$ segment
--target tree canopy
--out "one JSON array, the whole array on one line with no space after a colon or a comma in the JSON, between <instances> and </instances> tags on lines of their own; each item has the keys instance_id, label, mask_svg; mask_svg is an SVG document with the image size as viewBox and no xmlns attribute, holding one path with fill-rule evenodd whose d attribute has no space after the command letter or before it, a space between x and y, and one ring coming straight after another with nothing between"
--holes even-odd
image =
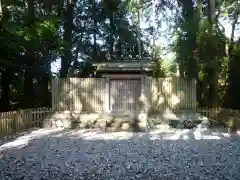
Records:
<instances>
[{"instance_id":1,"label":"tree canopy","mask_svg":"<svg viewBox=\"0 0 240 180\"><path fill-rule=\"evenodd\" d=\"M125 58L132 58L153 57L153 48L155 53L154 58L157 63L156 76L177 75L177 68L179 72L179 76L183 78L195 78L197 82L198 105L212 107L225 106L223 107L239 108L240 104L237 100L240 88L239 68L240 50L238 37L240 5L239 1L229 0L165 0L161 1L157 0L90 0L40 0L1 0L0 5L0 82L1 86L0 111L7 111L12 109L45 106L51 106L50 85L52 76L67 77L89 77L94 71L91 62L115 61ZM57 60L60 61L60 71L55 74L51 71L51 64ZM221 23L223 20L228 21L231 28L231 35L226 37L226 27ZM175 58L166 66L165 55L169 53L175 54ZM157 41L163 37L169 39L169 45L164 47ZM142 29L140 25L143 18L147 26ZM160 30L165 23L166 28L163 32Z\"/></svg>"}]
</instances>

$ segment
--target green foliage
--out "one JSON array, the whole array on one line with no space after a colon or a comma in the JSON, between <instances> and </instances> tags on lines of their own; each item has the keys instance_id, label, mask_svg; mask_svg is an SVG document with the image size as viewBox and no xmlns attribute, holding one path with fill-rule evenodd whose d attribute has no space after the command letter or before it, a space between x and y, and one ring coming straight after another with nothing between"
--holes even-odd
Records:
<instances>
[{"instance_id":1,"label":"green foliage","mask_svg":"<svg viewBox=\"0 0 240 180\"><path fill-rule=\"evenodd\" d=\"M90 1L84 0L80 1L60 0L29 1L15 0L8 1L4 0L1 4L0 19L1 30L0 35L0 62L1 86L6 96L0 99L3 103L21 107L25 97L30 93L36 100L32 104L50 104L48 85L52 75L51 68L51 63L57 59L61 59L61 68L64 75L75 75L87 78L94 70L91 65L91 61L102 61L119 59L123 56L136 57L139 53L139 46L144 56L150 56L152 50L149 50L153 27L140 31L138 17L147 19L148 23L152 20L153 10L152 1L132 0L114 0ZM178 0L178 1L163 0L156 5L156 24L158 28L164 20L169 27L168 31L161 34L156 27L156 37L170 35L176 38L173 45L169 51L176 53L176 59L174 63L164 66L165 61L157 60L157 66L154 76L159 77L176 74L178 68L182 77L198 79L198 88L205 99L198 99L199 104L208 99L216 92L221 96L220 103L224 104L224 98L229 92L227 85L231 83L238 83L239 60L239 45L235 45L232 41L228 46L229 40L225 36L223 28L220 28L220 17L226 16L233 22L237 19L240 11L239 1L229 0L216 0L217 18L214 22L208 20L200 0L197 8L193 8L193 1ZM156 47L156 56L161 57L163 53L162 49ZM170 10L174 10L174 15L169 18L165 13ZM3 79L4 75L9 75L8 79ZM230 61L234 68L229 68ZM231 52L225 47L230 47ZM170 20L176 21L172 24ZM81 64L78 59L83 60Z\"/></svg>"},{"instance_id":2,"label":"green foliage","mask_svg":"<svg viewBox=\"0 0 240 180\"><path fill-rule=\"evenodd\" d=\"M3 15L1 18L1 29L0 38L1 42L0 46L1 50L0 59L0 75L7 74L12 76L7 81L3 75L1 78L1 86L3 90L2 94L6 94L5 99L0 95L0 101L6 104L13 100L11 103L23 107L30 107L33 105L50 103L51 99L47 99L48 86L51 76L51 63L57 59L61 59L62 71L65 75L72 72L86 78L92 72L91 61L99 61L120 59L123 54L134 57L139 54L137 46L142 46L142 53L148 56L149 52L144 48L149 46L149 41L142 38L139 42L136 34L143 36L142 32L139 32L137 22L131 24L128 19L130 14L138 15L135 6L136 4L129 1L121 1L117 0L113 1L106 0L102 1L77 1L64 0L56 1L30 1L24 2L19 0L1 1ZM25 102L26 96L32 96L33 102ZM79 59L83 60L86 63L79 63ZM134 5L131 9L135 11L130 11L130 4Z\"/></svg>"},{"instance_id":3,"label":"green foliage","mask_svg":"<svg viewBox=\"0 0 240 180\"><path fill-rule=\"evenodd\" d=\"M156 62L156 69L153 75L153 76L157 78L161 77L165 77L165 71L162 64L162 60L161 59L157 59Z\"/></svg>"},{"instance_id":4,"label":"green foliage","mask_svg":"<svg viewBox=\"0 0 240 180\"><path fill-rule=\"evenodd\" d=\"M176 53L176 61L179 65L180 72L181 76L198 79L198 91L199 96L198 98L203 97L203 99L198 99L201 105L207 106L211 104L214 100L218 94L220 98L220 104L222 105L227 92L226 87L228 79L228 72L229 59L226 57L227 53L226 44L228 40L227 39L223 31L224 29L217 27L219 26L218 19L217 20L210 21L211 18L205 18L202 7L201 1L198 1L198 6L195 10L191 4L190 6L188 1L181 1L181 5L183 9L181 16L177 17L177 26L180 31L177 31L177 36L176 40L174 44L174 50ZM220 14L223 8L226 8L225 15L230 13L234 14L237 10L236 1L216 1L216 9L218 9ZM211 17L213 15L208 13L207 17ZM209 10L205 10L205 12L209 12ZM215 16L218 18L219 15Z\"/></svg>"}]
</instances>

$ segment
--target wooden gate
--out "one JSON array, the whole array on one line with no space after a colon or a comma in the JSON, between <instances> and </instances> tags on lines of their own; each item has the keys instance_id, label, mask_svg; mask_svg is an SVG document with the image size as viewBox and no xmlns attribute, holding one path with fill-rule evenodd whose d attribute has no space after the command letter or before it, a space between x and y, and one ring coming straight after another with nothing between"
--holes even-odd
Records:
<instances>
[{"instance_id":1,"label":"wooden gate","mask_svg":"<svg viewBox=\"0 0 240 180\"><path fill-rule=\"evenodd\" d=\"M141 91L141 80L137 79L133 80L121 79L111 79L110 82L110 109L113 113L114 112L120 113L118 112L124 113L129 112L133 112L137 111L138 107L138 98L140 97Z\"/></svg>"}]
</instances>

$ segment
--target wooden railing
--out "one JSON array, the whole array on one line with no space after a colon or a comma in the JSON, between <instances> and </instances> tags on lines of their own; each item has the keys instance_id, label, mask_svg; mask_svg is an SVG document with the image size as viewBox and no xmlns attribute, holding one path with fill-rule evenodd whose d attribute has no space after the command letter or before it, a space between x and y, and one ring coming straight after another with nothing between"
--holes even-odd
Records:
<instances>
[{"instance_id":1,"label":"wooden railing","mask_svg":"<svg viewBox=\"0 0 240 180\"><path fill-rule=\"evenodd\" d=\"M240 110L236 110L221 108L211 108L213 109L205 108L198 108L197 111L197 113L201 114L203 116L207 117L210 121L213 126L214 126L218 125L227 127L233 131L237 129L240 129Z\"/></svg>"},{"instance_id":2,"label":"wooden railing","mask_svg":"<svg viewBox=\"0 0 240 180\"><path fill-rule=\"evenodd\" d=\"M3 136L9 134L18 132L26 129L33 128L38 128L42 127L43 120L52 110L49 108L38 108L34 109L27 109L15 111L5 112L0 113L0 136Z\"/></svg>"}]
</instances>

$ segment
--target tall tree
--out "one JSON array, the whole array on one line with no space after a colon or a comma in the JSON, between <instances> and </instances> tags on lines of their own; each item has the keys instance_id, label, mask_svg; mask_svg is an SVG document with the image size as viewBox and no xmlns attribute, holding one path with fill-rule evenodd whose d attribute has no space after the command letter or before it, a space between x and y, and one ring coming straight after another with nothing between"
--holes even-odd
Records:
<instances>
[{"instance_id":1,"label":"tall tree","mask_svg":"<svg viewBox=\"0 0 240 180\"><path fill-rule=\"evenodd\" d=\"M34 103L33 98L34 100L33 87L33 83L34 73L33 67L35 62L35 58L34 51L32 48L29 48L25 55L24 60L26 67L24 75L24 99L22 100L24 108L29 108L33 107ZM31 35L33 35L35 34L34 30L35 16L35 1L33 0L28 0L27 7L27 14L25 22L25 24L28 28Z\"/></svg>"},{"instance_id":2,"label":"tall tree","mask_svg":"<svg viewBox=\"0 0 240 180\"><path fill-rule=\"evenodd\" d=\"M235 41L235 36L236 26L239 20L240 16L240 3L237 1L229 0L231 1L223 1L224 14L228 17L231 23L231 33L227 51L228 51L228 90L227 92L225 106L230 107L235 109L240 108L239 102L237 101L240 88L239 89L240 83L239 78L238 73L239 75L239 65L238 60L235 55L236 53L237 55L236 49L237 51L236 47L238 46Z\"/></svg>"},{"instance_id":3,"label":"tall tree","mask_svg":"<svg viewBox=\"0 0 240 180\"><path fill-rule=\"evenodd\" d=\"M216 52L215 53L213 48L213 52L209 52L210 56L209 61L210 61L208 71L210 80L209 87L209 106L212 107L216 107L218 104L218 82L219 66L217 61ZM208 18L209 24L210 24L208 29L209 31L209 33L208 33L210 37L213 37L213 33L214 29L216 31L215 27L216 23L216 4L215 0L208 0Z\"/></svg>"},{"instance_id":4,"label":"tall tree","mask_svg":"<svg viewBox=\"0 0 240 180\"><path fill-rule=\"evenodd\" d=\"M60 77L63 78L67 76L72 58L72 50L73 46L72 37L74 26L73 22L74 18L74 9L76 5L76 0L67 0L66 4L66 8L64 11L64 15L63 20L64 18L63 31L64 29L63 36L63 54L61 58L61 64Z\"/></svg>"},{"instance_id":5,"label":"tall tree","mask_svg":"<svg viewBox=\"0 0 240 180\"><path fill-rule=\"evenodd\" d=\"M93 56L96 56L97 52L97 10L96 1L94 0L92 0L92 11L93 27L93 38L94 42L93 49L94 47L93 52Z\"/></svg>"},{"instance_id":6,"label":"tall tree","mask_svg":"<svg viewBox=\"0 0 240 180\"><path fill-rule=\"evenodd\" d=\"M2 5L2 1L0 0L0 22L1 22L3 15Z\"/></svg>"},{"instance_id":7,"label":"tall tree","mask_svg":"<svg viewBox=\"0 0 240 180\"><path fill-rule=\"evenodd\" d=\"M178 0L179 4L182 8L182 12L181 16L178 17L178 24L180 28L180 31L178 32L177 51L177 60L179 64L179 66L180 76L184 78L184 77L191 78L197 78L197 63L195 58L194 57L194 53L196 49L197 36L199 21L200 20L199 13L195 8L192 0Z\"/></svg>"}]
</instances>

